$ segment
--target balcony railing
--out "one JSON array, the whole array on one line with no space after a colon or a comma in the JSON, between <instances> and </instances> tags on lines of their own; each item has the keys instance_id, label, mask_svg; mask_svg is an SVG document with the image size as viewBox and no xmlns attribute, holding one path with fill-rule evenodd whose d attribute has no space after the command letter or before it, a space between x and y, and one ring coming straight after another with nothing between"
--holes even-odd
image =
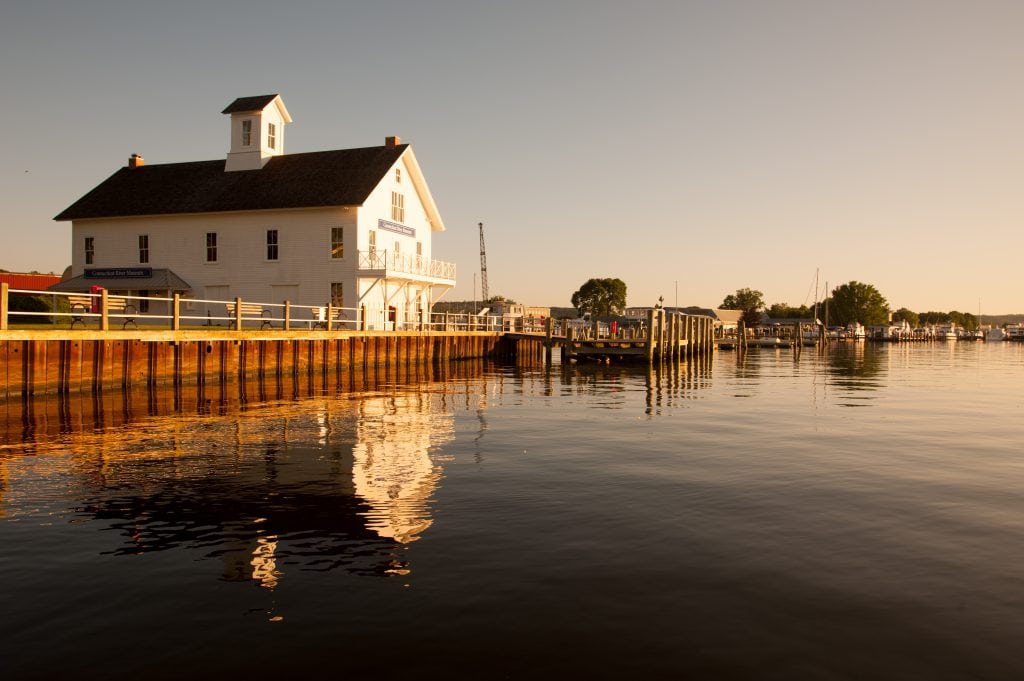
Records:
<instances>
[{"instance_id":1,"label":"balcony railing","mask_svg":"<svg viewBox=\"0 0 1024 681\"><path fill-rule=\"evenodd\" d=\"M417 255L411 256L389 252L385 250L377 251L358 251L358 266L360 270L369 270L382 271L385 276L400 274L450 281L454 283L456 279L456 267L454 263L427 259Z\"/></svg>"}]
</instances>

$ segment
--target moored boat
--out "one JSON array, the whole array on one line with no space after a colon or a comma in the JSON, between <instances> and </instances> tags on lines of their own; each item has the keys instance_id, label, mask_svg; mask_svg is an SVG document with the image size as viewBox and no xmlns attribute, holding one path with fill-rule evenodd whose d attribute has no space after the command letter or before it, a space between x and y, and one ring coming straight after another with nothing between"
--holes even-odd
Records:
<instances>
[{"instance_id":1,"label":"moored boat","mask_svg":"<svg viewBox=\"0 0 1024 681\"><path fill-rule=\"evenodd\" d=\"M852 322L846 326L845 337L850 340L858 341L862 341L866 339L866 330L864 326L858 322Z\"/></svg>"}]
</instances>

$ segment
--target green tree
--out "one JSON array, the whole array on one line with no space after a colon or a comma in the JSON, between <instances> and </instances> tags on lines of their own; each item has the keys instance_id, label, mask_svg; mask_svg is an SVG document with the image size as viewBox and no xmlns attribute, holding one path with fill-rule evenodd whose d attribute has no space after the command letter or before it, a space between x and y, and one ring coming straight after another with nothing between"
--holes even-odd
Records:
<instances>
[{"instance_id":1,"label":"green tree","mask_svg":"<svg viewBox=\"0 0 1024 681\"><path fill-rule=\"evenodd\" d=\"M763 292L747 288L737 289L736 293L725 296L720 309L743 310L742 320L748 327L760 323L761 319L761 312L766 306Z\"/></svg>"},{"instance_id":2,"label":"green tree","mask_svg":"<svg viewBox=\"0 0 1024 681\"><path fill-rule=\"evenodd\" d=\"M805 305L798 307L792 307L785 303L775 303L768 308L767 312L770 317L776 319L781 319L785 318L794 319L809 319L813 317L813 309Z\"/></svg>"},{"instance_id":3,"label":"green tree","mask_svg":"<svg viewBox=\"0 0 1024 681\"><path fill-rule=\"evenodd\" d=\"M571 300L572 305L578 309L581 315L608 316L620 315L625 311L627 286L620 278L592 278L582 285L580 289L573 294Z\"/></svg>"},{"instance_id":4,"label":"green tree","mask_svg":"<svg viewBox=\"0 0 1024 681\"><path fill-rule=\"evenodd\" d=\"M920 326L921 321L918 314L904 307L894 312L892 317L893 321L907 321L911 328L916 328Z\"/></svg>"},{"instance_id":5,"label":"green tree","mask_svg":"<svg viewBox=\"0 0 1024 681\"><path fill-rule=\"evenodd\" d=\"M935 311L930 311L926 312L920 313L919 318L921 325L947 324L950 320L950 316L948 313Z\"/></svg>"},{"instance_id":6,"label":"green tree","mask_svg":"<svg viewBox=\"0 0 1024 681\"><path fill-rule=\"evenodd\" d=\"M10 322L23 323L46 324L51 323L51 318L47 316L25 315L14 315L15 311L30 312L39 312L46 313L51 312L51 302L44 297L26 294L9 294L9 309L11 313ZM58 311L67 311L71 309L65 304L63 310L58 306ZM62 296L59 300L66 301Z\"/></svg>"},{"instance_id":7,"label":"green tree","mask_svg":"<svg viewBox=\"0 0 1024 681\"><path fill-rule=\"evenodd\" d=\"M949 320L969 331L974 331L978 329L979 323L977 317L970 313L963 313L955 311L948 312Z\"/></svg>"},{"instance_id":8,"label":"green tree","mask_svg":"<svg viewBox=\"0 0 1024 681\"><path fill-rule=\"evenodd\" d=\"M842 325L858 322L866 326L875 325L881 325L887 323L890 309L886 300L878 290L872 285L855 281L851 281L834 289L831 296L829 309L830 323Z\"/></svg>"}]
</instances>

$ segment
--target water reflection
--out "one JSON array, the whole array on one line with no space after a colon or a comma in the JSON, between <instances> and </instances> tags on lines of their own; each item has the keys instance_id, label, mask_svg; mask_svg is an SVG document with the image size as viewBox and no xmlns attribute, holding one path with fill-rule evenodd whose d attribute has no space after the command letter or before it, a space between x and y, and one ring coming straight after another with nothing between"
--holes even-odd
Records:
<instances>
[{"instance_id":1,"label":"water reflection","mask_svg":"<svg viewBox=\"0 0 1024 681\"><path fill-rule=\"evenodd\" d=\"M208 399L201 387L184 399L196 409L190 415L172 412L184 402L180 390L70 396L5 405L9 415L0 452L0 515L31 515L40 474L62 480L60 494L74 498L73 523L97 523L104 534L100 554L122 556L177 550L199 551L203 559L219 561L219 576L226 581L251 581L271 590L297 570L340 570L359 575L407 575L411 570L401 547L416 540L432 523L430 501L442 477L440 448L454 436L454 417L450 399L456 390L482 394L486 385L481 380L432 384L431 390L392 384L375 385L373 391L314 396L294 401L249 402L244 384L234 394L217 389L218 399ZM39 459L29 468L27 456Z\"/></svg>"},{"instance_id":2,"label":"water reflection","mask_svg":"<svg viewBox=\"0 0 1024 681\"><path fill-rule=\"evenodd\" d=\"M824 350L825 365L833 385L853 391L870 390L877 390L884 386L879 377L885 369L886 349L872 343L858 342L839 343Z\"/></svg>"},{"instance_id":3,"label":"water reflection","mask_svg":"<svg viewBox=\"0 0 1024 681\"><path fill-rule=\"evenodd\" d=\"M353 447L353 474L355 494L369 505L370 509L365 515L368 527L381 536L404 544L416 540L431 524L427 504L441 476L440 468L431 457L430 451L450 439L454 430L451 414L438 414L431 407L428 394L414 393L361 400L356 427L356 441Z\"/></svg>"},{"instance_id":4,"label":"water reflection","mask_svg":"<svg viewBox=\"0 0 1024 681\"><path fill-rule=\"evenodd\" d=\"M699 396L700 392L711 385L712 356L693 357L689 362L657 362L650 364L608 364L574 363L562 365L560 375L561 395L590 396L589 406L600 409L623 409L633 406L629 393L641 386L645 393L645 414L652 416L662 415L664 409L681 406Z\"/></svg>"}]
</instances>

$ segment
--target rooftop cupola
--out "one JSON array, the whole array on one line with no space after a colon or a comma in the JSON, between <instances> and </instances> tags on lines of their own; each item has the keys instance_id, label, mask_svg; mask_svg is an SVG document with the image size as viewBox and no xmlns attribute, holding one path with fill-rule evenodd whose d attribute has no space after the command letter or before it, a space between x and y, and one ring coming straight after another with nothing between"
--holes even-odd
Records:
<instances>
[{"instance_id":1,"label":"rooftop cupola","mask_svg":"<svg viewBox=\"0 0 1024 681\"><path fill-rule=\"evenodd\" d=\"M225 171L256 170L262 168L271 157L284 154L284 125L293 122L280 96L276 94L238 98L221 112L231 116L230 135L230 145L225 167Z\"/></svg>"}]
</instances>

